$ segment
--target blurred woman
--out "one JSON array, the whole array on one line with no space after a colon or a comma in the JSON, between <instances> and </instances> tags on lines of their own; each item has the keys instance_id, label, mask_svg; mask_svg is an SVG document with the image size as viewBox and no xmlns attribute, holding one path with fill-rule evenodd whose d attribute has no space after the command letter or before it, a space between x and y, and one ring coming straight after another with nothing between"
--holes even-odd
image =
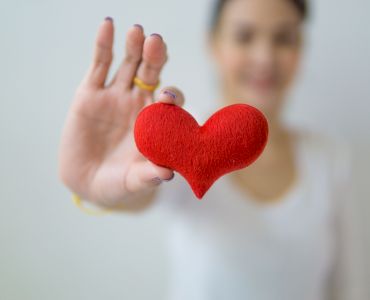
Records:
<instances>
[{"instance_id":1,"label":"blurred woman","mask_svg":"<svg viewBox=\"0 0 370 300\"><path fill-rule=\"evenodd\" d=\"M107 18L100 27L97 36L93 61L85 77L78 88L66 121L60 147L59 166L61 181L82 198L102 207L128 212L137 212L156 207L165 210L173 217L169 234L169 245L172 269L169 287L169 300L243 299L264 300L309 300L350 299L348 290L353 279L347 248L351 248L348 230L341 230L346 221L344 205L348 202L349 157L346 148L325 136L284 125L281 115L287 93L296 75L301 59L304 40L303 29L307 14L307 3L301 0L220 0L215 3L209 35L209 52L214 60L220 80L221 106L243 102L255 106L265 114L269 123L269 139L263 154L249 167L228 174L217 180L201 201L197 200L182 176L174 176L174 170L158 166L145 159L136 148L133 136L133 124L140 109L153 102L153 93L167 58L167 45L159 34L145 35L142 26L135 24L127 33L125 56L116 74L109 83L106 79L111 64L114 26L112 18ZM155 100L182 106L185 97L178 88L170 86L162 89Z\"/></svg>"}]
</instances>

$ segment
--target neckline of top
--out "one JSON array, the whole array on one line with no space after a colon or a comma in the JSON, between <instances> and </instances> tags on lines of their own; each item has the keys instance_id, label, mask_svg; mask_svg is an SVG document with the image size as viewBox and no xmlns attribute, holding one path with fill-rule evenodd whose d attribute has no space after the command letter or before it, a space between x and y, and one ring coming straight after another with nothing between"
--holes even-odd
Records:
<instances>
[{"instance_id":1,"label":"neckline of top","mask_svg":"<svg viewBox=\"0 0 370 300\"><path fill-rule=\"evenodd\" d=\"M247 190L242 190L233 182L231 178L230 173L224 176L224 182L231 191L236 194L239 201L243 202L244 206L246 204L251 205L258 209L270 209L279 208L285 205L287 205L296 198L295 196L300 190L303 185L305 175L304 168L303 149L304 151L303 143L303 139L302 132L290 129L293 139L291 140L293 149L293 157L294 163L296 167L297 173L296 177L294 181L287 190L284 194L270 201L264 201L255 197L252 193Z\"/></svg>"}]
</instances>

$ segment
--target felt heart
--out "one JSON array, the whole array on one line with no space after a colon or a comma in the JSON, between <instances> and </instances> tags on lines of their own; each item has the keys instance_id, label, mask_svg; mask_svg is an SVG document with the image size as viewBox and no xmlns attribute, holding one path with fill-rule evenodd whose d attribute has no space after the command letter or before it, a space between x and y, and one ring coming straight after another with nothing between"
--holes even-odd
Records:
<instances>
[{"instance_id":1,"label":"felt heart","mask_svg":"<svg viewBox=\"0 0 370 300\"><path fill-rule=\"evenodd\" d=\"M135 122L134 133L135 142L138 149L146 158L156 164L176 171L182 175L190 185L197 198L201 199L216 180L225 174L246 167L255 161L262 152L267 142L268 134L268 122L264 115L255 107L245 104L234 104L225 107L216 112L201 126L197 122L191 114L177 105L159 102L144 107L138 115Z\"/></svg>"}]
</instances>

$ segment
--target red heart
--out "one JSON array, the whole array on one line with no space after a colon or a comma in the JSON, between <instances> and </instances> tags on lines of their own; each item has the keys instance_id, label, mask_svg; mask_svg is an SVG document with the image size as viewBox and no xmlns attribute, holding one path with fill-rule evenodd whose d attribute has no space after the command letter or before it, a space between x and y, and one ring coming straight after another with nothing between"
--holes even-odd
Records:
<instances>
[{"instance_id":1,"label":"red heart","mask_svg":"<svg viewBox=\"0 0 370 300\"><path fill-rule=\"evenodd\" d=\"M178 172L187 180L196 196L200 199L218 178L227 173L246 167L255 161L262 152L267 142L268 132L268 123L264 115L255 107L245 104L234 104L225 107L214 113L201 127L191 114L177 105L165 103L155 103L143 108L137 116L134 129L134 136L137 148L144 156L157 165L169 168Z\"/></svg>"}]
</instances>

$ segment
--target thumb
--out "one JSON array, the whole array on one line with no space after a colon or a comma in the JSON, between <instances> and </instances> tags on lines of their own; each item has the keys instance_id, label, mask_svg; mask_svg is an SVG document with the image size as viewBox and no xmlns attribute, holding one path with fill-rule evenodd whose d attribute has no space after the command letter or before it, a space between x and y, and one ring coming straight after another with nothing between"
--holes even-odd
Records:
<instances>
[{"instance_id":1,"label":"thumb","mask_svg":"<svg viewBox=\"0 0 370 300\"><path fill-rule=\"evenodd\" d=\"M175 173L171 169L159 166L155 164L148 160L138 161L133 163L128 170L126 176L126 181L125 185L128 192L134 192L157 186L163 182L161 181L169 181L174 177Z\"/></svg>"},{"instance_id":2,"label":"thumb","mask_svg":"<svg viewBox=\"0 0 370 300\"><path fill-rule=\"evenodd\" d=\"M157 97L156 101L159 102L174 104L179 106L183 106L185 101L183 93L177 88L172 86L168 86L161 89L160 92Z\"/></svg>"}]
</instances>

